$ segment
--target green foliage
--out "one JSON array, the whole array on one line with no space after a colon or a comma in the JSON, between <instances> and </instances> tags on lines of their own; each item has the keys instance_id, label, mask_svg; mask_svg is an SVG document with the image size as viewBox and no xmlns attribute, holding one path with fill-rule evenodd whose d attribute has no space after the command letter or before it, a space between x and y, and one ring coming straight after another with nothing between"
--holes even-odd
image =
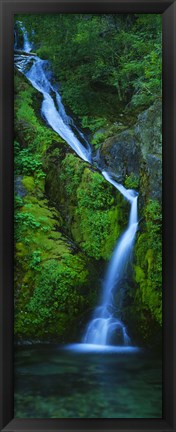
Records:
<instances>
[{"instance_id":1,"label":"green foliage","mask_svg":"<svg viewBox=\"0 0 176 432\"><path fill-rule=\"evenodd\" d=\"M99 259L102 257L106 259L110 257L114 246L121 231L122 219L122 215L121 206L122 202L120 197L98 172L92 173L91 169L85 168L80 184L77 190L77 197L76 222L79 227L81 234L81 246L89 256Z\"/></svg>"},{"instance_id":2,"label":"green foliage","mask_svg":"<svg viewBox=\"0 0 176 432\"><path fill-rule=\"evenodd\" d=\"M61 220L59 215L54 209L48 208L48 202L45 200L38 200L27 195L23 200L23 206L15 213L16 253L16 269L15 274L16 284L15 297L16 303L15 334L33 338L57 337L62 340L66 336L70 322L74 323L77 316L87 304L89 300L84 296L84 288L88 283L88 272L85 268L85 258L80 254L74 256L67 242L58 230Z\"/></svg>"},{"instance_id":3,"label":"green foliage","mask_svg":"<svg viewBox=\"0 0 176 432\"><path fill-rule=\"evenodd\" d=\"M132 173L128 176L126 176L125 181L125 183L124 184L127 189L131 189L138 190L139 186L139 180L140 182L139 176L138 176L133 173Z\"/></svg>"},{"instance_id":4,"label":"green foliage","mask_svg":"<svg viewBox=\"0 0 176 432\"><path fill-rule=\"evenodd\" d=\"M29 174L41 172L42 162L41 163L41 158L39 154L34 157L34 156L29 149L24 149L15 154L15 160L16 174Z\"/></svg>"},{"instance_id":5,"label":"green foliage","mask_svg":"<svg viewBox=\"0 0 176 432\"><path fill-rule=\"evenodd\" d=\"M87 165L83 162L76 156L72 154L68 154L62 162L61 167L61 171L60 178L61 182L65 183L66 193L68 197L74 201L75 199L75 194L80 182L81 177L85 166Z\"/></svg>"},{"instance_id":6,"label":"green foliage","mask_svg":"<svg viewBox=\"0 0 176 432\"><path fill-rule=\"evenodd\" d=\"M82 117L82 127L84 128L88 128L93 132L94 132L103 127L107 125L107 120L104 118L91 118L87 116L83 116L85 117Z\"/></svg>"},{"instance_id":7,"label":"green foliage","mask_svg":"<svg viewBox=\"0 0 176 432\"><path fill-rule=\"evenodd\" d=\"M14 81L15 89L15 99L14 103L15 121L15 130L14 153L15 175L21 175L25 176L22 181L25 188L30 192L35 192L39 196L44 190L44 184L45 174L43 168L43 155L47 149L53 142L57 141L62 144L63 142L58 136L57 134L45 126L38 118L35 113L35 109L34 109L36 97L38 97L38 93L30 86L26 79L21 77L16 72Z\"/></svg>"},{"instance_id":8,"label":"green foliage","mask_svg":"<svg viewBox=\"0 0 176 432\"><path fill-rule=\"evenodd\" d=\"M79 203L81 207L91 208L89 209L97 210L101 208L107 209L109 205L113 203L114 201L112 194L113 189L109 186L105 180L102 175L97 172L92 173L92 172L89 168L85 168L84 173L82 178L82 182L79 187L77 193Z\"/></svg>"},{"instance_id":9,"label":"green foliage","mask_svg":"<svg viewBox=\"0 0 176 432\"><path fill-rule=\"evenodd\" d=\"M135 279L138 285L138 288L136 292L136 300L135 300L137 307L149 311L152 318L161 325L162 323L162 293L161 289L162 285L162 250L161 227L162 219L161 208L158 202L150 199L144 210L145 222L146 223L145 230L138 237L136 247Z\"/></svg>"},{"instance_id":10,"label":"green foliage","mask_svg":"<svg viewBox=\"0 0 176 432\"><path fill-rule=\"evenodd\" d=\"M64 259L60 261L52 259L41 264L41 268L36 277L36 287L26 308L27 312L26 317L30 317L30 319L33 323L33 328L39 337L44 334L52 334L57 335L58 338L63 339L65 333L69 332L70 326L70 320L74 320L78 313L81 313L84 305L85 308L85 299L81 293L81 289L87 282L87 273L84 269L84 262L78 257L66 255ZM40 263L40 256L39 251L35 251L33 255L34 267Z\"/></svg>"},{"instance_id":11,"label":"green foliage","mask_svg":"<svg viewBox=\"0 0 176 432\"><path fill-rule=\"evenodd\" d=\"M97 132L91 141L91 142L95 147L96 149L100 147L100 145L105 139L105 134L101 132Z\"/></svg>"},{"instance_id":12,"label":"green foliage","mask_svg":"<svg viewBox=\"0 0 176 432\"><path fill-rule=\"evenodd\" d=\"M38 265L41 261L41 250L36 250L32 253L31 260L31 261L29 265L29 268L33 269L38 270L39 266Z\"/></svg>"}]
</instances>

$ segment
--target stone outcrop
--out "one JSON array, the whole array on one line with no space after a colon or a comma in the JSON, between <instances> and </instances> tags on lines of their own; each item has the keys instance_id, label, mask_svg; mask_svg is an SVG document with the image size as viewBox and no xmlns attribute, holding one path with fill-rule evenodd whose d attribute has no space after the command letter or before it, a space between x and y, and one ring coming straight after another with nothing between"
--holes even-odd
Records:
<instances>
[{"instance_id":1,"label":"stone outcrop","mask_svg":"<svg viewBox=\"0 0 176 432\"><path fill-rule=\"evenodd\" d=\"M101 162L104 167L110 170L118 176L120 181L124 182L126 177L132 174L139 176L139 187L141 195L147 197L161 201L162 189L162 120L161 116L162 112L162 106L160 101L156 101L154 105L140 114L136 123L134 126L108 139L103 143L101 151Z\"/></svg>"}]
</instances>

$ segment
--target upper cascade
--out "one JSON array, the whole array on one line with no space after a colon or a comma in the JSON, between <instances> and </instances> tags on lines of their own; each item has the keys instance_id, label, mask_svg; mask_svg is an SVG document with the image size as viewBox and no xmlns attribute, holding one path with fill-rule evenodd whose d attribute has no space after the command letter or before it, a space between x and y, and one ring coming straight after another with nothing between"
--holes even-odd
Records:
<instances>
[{"instance_id":1,"label":"upper cascade","mask_svg":"<svg viewBox=\"0 0 176 432\"><path fill-rule=\"evenodd\" d=\"M63 106L61 97L55 87L51 82L48 71L48 62L39 58L38 56L31 54L31 56L19 55L15 56L15 64L18 70L24 74L32 84L34 88L43 94L43 100L41 108L41 112L48 125L64 139L81 158L87 162L91 163L91 147L80 131L76 128L80 139L79 140L73 131L74 123L72 119L66 114L64 106ZM23 49L29 54L31 50L31 45L28 39L27 33L23 25L19 25L23 33L24 41L24 45ZM16 47L18 46L16 40Z\"/></svg>"}]
</instances>

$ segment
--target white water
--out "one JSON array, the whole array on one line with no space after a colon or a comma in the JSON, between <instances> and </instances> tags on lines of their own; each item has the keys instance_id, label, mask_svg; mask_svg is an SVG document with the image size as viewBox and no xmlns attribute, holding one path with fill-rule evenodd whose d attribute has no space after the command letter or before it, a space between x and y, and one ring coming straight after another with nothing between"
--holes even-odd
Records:
<instances>
[{"instance_id":1,"label":"white water","mask_svg":"<svg viewBox=\"0 0 176 432\"><path fill-rule=\"evenodd\" d=\"M104 178L116 188L129 202L131 207L128 226L124 233L118 241L109 264L102 288L102 298L99 305L95 310L92 318L87 328L83 341L82 346L93 347L110 347L114 345L130 346L130 341L125 326L117 315L120 316L120 311L114 311L113 298L113 291L118 289L118 285L121 280L129 261L133 246L138 225L137 212L137 193L132 190L128 190L122 185L116 182L108 172L102 171ZM60 135L81 158L91 164L91 147L82 134L76 127L73 121L66 113L60 96L58 92L52 84L47 71L47 62L34 55L29 56L21 55L15 55L16 66L28 79L31 83L43 96L43 100L41 109L41 113L51 128ZM20 22L21 31L23 31L24 41L23 51L30 54L31 48L26 30ZM81 141L74 134L72 128L75 129L80 137ZM17 40L15 34L15 48L17 48ZM83 141L86 147L80 142Z\"/></svg>"},{"instance_id":2,"label":"white water","mask_svg":"<svg viewBox=\"0 0 176 432\"><path fill-rule=\"evenodd\" d=\"M14 29L14 49L16 49L18 44L16 31Z\"/></svg>"},{"instance_id":3,"label":"white water","mask_svg":"<svg viewBox=\"0 0 176 432\"><path fill-rule=\"evenodd\" d=\"M124 346L106 345L82 343L78 343L80 344L70 344L63 347L63 350L69 350L81 353L96 353L96 354L100 353L105 353L110 354L114 353L123 354L132 354L140 351L142 350L137 347L131 346Z\"/></svg>"},{"instance_id":4,"label":"white water","mask_svg":"<svg viewBox=\"0 0 176 432\"><path fill-rule=\"evenodd\" d=\"M64 107L62 103L61 97L49 80L47 76L47 62L34 55L29 56L21 55L17 55L16 58L16 67L26 76L36 90L37 89L43 96L43 100L41 109L41 113L46 120L49 126L64 139L81 158L87 162L91 162L91 150L86 140L84 140L87 148L80 142L71 129L71 125L73 125L73 121L66 113ZM23 26L21 26L24 36L24 44L23 51L30 52L31 48L28 40L27 33ZM80 134L80 138L83 138L81 132Z\"/></svg>"},{"instance_id":5,"label":"white water","mask_svg":"<svg viewBox=\"0 0 176 432\"><path fill-rule=\"evenodd\" d=\"M106 171L102 171L102 174L106 180L114 186L115 186L116 189L120 191L120 192L128 201L133 202L133 199L136 194L135 191L131 190L127 190L124 186L118 183L114 180L112 178Z\"/></svg>"},{"instance_id":6,"label":"white water","mask_svg":"<svg viewBox=\"0 0 176 432\"><path fill-rule=\"evenodd\" d=\"M18 24L23 34L23 43L24 41L23 49L26 53L30 53L30 52L32 48L31 43L30 43L28 38L28 34L25 28L22 23L23 22L18 21ZM15 48L17 48L17 39L16 39L16 43ZM16 37L16 35L14 36Z\"/></svg>"},{"instance_id":7,"label":"white water","mask_svg":"<svg viewBox=\"0 0 176 432\"><path fill-rule=\"evenodd\" d=\"M137 195L135 191L127 190L121 185L112 179L110 175L104 171L102 173L105 178L118 189L131 204L129 223L127 229L118 241L109 264L102 287L103 295L99 306L95 310L92 319L87 328L83 341L85 343L98 345L110 345L114 342L125 345L126 346L130 344L130 338L129 338L125 327L121 320L115 317L114 316L113 293L114 289L118 291L118 283L120 283L126 267L129 261L138 225L137 216ZM120 314L117 310L115 315Z\"/></svg>"}]
</instances>

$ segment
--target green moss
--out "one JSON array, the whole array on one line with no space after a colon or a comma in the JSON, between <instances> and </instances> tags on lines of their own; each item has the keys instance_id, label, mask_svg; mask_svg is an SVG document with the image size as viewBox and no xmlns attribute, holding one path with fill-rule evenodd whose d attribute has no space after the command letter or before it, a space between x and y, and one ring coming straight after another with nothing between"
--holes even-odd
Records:
<instances>
[{"instance_id":1,"label":"green moss","mask_svg":"<svg viewBox=\"0 0 176 432\"><path fill-rule=\"evenodd\" d=\"M63 161L62 160L61 169L60 179L64 184L65 182L66 193L69 198L74 202L75 200L75 194L79 185L84 169L87 164L83 162L76 156L72 154L67 154Z\"/></svg>"},{"instance_id":2,"label":"green moss","mask_svg":"<svg viewBox=\"0 0 176 432\"><path fill-rule=\"evenodd\" d=\"M56 210L49 207L47 200L31 202L29 194L24 200L23 206L16 214L16 219L17 225L15 231L17 239L16 248L16 265L15 278L16 282L15 297L16 303L15 334L19 336L34 338L41 338L56 337L64 339L67 333L70 323L74 324L78 314L87 305L88 301L84 294L84 290L88 285L88 276L87 265L84 257L81 253L74 255L70 246L62 234L58 231L61 219Z\"/></svg>"},{"instance_id":3,"label":"green moss","mask_svg":"<svg viewBox=\"0 0 176 432\"><path fill-rule=\"evenodd\" d=\"M82 161L76 156L72 154L67 154L63 160L58 159L53 165L53 152L47 156L47 176L46 178L47 192L61 212L65 221L65 225L73 239L88 256L97 259L108 259L112 253L115 244L123 228L125 221L125 216L127 221L126 210L128 206L121 195L111 185L107 183L102 175L97 171L93 169L86 163Z\"/></svg>"},{"instance_id":4,"label":"green moss","mask_svg":"<svg viewBox=\"0 0 176 432\"><path fill-rule=\"evenodd\" d=\"M149 200L144 210L145 221L144 230L145 232L139 234L136 244L135 251L136 260L135 271L135 280L137 284L137 288L135 298L135 307L144 311L148 312L148 325L150 328L150 319L155 322L160 326L162 325L162 250L161 227L161 209L159 203L153 200ZM147 334L147 330L145 326L145 331Z\"/></svg>"},{"instance_id":5,"label":"green moss","mask_svg":"<svg viewBox=\"0 0 176 432\"><path fill-rule=\"evenodd\" d=\"M78 216L79 224L82 235L82 239L81 246L86 253L96 259L102 258L107 259L109 258L122 229L123 222L122 224L123 201L119 193L115 191L113 187L106 182L102 175L97 172L93 172L89 169L85 168L80 184L77 190L77 208L76 212Z\"/></svg>"},{"instance_id":6,"label":"green moss","mask_svg":"<svg viewBox=\"0 0 176 432\"><path fill-rule=\"evenodd\" d=\"M15 94L14 106L15 118L15 131L16 141L18 141L22 147L24 147L28 155L35 153L35 158L33 158L33 164L36 164L39 160L39 154L43 154L50 145L53 140L58 140L58 135L53 131L45 126L43 122L36 115L34 105L35 107L35 99L38 99L38 93L27 81L24 77L16 73L14 78ZM27 145L29 147L26 149Z\"/></svg>"},{"instance_id":7,"label":"green moss","mask_svg":"<svg viewBox=\"0 0 176 432\"><path fill-rule=\"evenodd\" d=\"M34 192L35 188L35 186L34 177L32 176L24 176L22 180L22 183L25 188L28 192Z\"/></svg>"},{"instance_id":8,"label":"green moss","mask_svg":"<svg viewBox=\"0 0 176 432\"><path fill-rule=\"evenodd\" d=\"M87 282L88 273L84 268L84 263L81 257L76 257L68 255L60 261L53 259L41 263L41 270L36 276L36 287L27 305L26 310L27 327L29 327L28 320L30 317L30 332L31 330L31 320L33 324L33 329L38 337L48 334L53 334L62 340L70 328L70 320L73 323L79 312L80 314L84 305L85 308L85 299L81 293L81 289Z\"/></svg>"},{"instance_id":9,"label":"green moss","mask_svg":"<svg viewBox=\"0 0 176 432\"><path fill-rule=\"evenodd\" d=\"M132 173L128 176L126 176L124 184L127 189L133 189L138 190L139 188L139 176L138 176L133 173Z\"/></svg>"},{"instance_id":10,"label":"green moss","mask_svg":"<svg viewBox=\"0 0 176 432\"><path fill-rule=\"evenodd\" d=\"M105 140L106 136L105 134L101 132L97 132L91 141L91 145L92 144L94 145L96 149L100 148L101 144Z\"/></svg>"},{"instance_id":11,"label":"green moss","mask_svg":"<svg viewBox=\"0 0 176 432\"><path fill-rule=\"evenodd\" d=\"M140 266L135 266L135 274L136 282L139 283L143 283L143 282L145 279L145 274L143 270L142 270Z\"/></svg>"}]
</instances>

